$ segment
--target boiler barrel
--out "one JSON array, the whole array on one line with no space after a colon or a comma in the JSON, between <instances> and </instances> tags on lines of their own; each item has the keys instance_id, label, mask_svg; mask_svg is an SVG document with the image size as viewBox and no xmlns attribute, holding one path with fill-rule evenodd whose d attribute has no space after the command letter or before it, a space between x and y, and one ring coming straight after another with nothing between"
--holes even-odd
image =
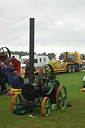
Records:
<instances>
[{"instance_id":1,"label":"boiler barrel","mask_svg":"<svg viewBox=\"0 0 85 128\"><path fill-rule=\"evenodd\" d=\"M30 101L34 100L34 99L39 97L40 96L41 96L38 85L36 84L38 83L31 83L33 84L27 83L29 84L25 84L22 89L22 94L25 99Z\"/></svg>"}]
</instances>

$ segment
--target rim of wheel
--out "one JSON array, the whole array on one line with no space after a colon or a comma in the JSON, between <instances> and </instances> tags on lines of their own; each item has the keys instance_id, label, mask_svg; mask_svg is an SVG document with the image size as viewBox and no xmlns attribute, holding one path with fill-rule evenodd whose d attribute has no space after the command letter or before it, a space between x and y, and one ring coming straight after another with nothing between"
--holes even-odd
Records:
<instances>
[{"instance_id":1,"label":"rim of wheel","mask_svg":"<svg viewBox=\"0 0 85 128\"><path fill-rule=\"evenodd\" d=\"M12 62L13 63L14 71L18 71L18 76L20 73L20 65L18 61L14 58L7 58L5 61L5 62L7 66L9 62Z\"/></svg>"},{"instance_id":2,"label":"rim of wheel","mask_svg":"<svg viewBox=\"0 0 85 128\"><path fill-rule=\"evenodd\" d=\"M19 72L17 73L20 74L20 66L19 62L15 59L13 58L12 60L12 57L10 61L13 63L14 70Z\"/></svg>"},{"instance_id":3,"label":"rim of wheel","mask_svg":"<svg viewBox=\"0 0 85 128\"><path fill-rule=\"evenodd\" d=\"M39 88L41 92L47 95L49 95L52 91L54 87L55 76L54 71L51 65L47 64L47 65L42 66L39 73L38 82Z\"/></svg>"},{"instance_id":4,"label":"rim of wheel","mask_svg":"<svg viewBox=\"0 0 85 128\"><path fill-rule=\"evenodd\" d=\"M48 116L51 110L51 103L50 98L46 97L44 97L42 101L41 108L41 112L43 116Z\"/></svg>"},{"instance_id":5,"label":"rim of wheel","mask_svg":"<svg viewBox=\"0 0 85 128\"><path fill-rule=\"evenodd\" d=\"M67 101L67 91L65 87L66 86L59 86L56 93L56 102L59 109L64 109L66 107Z\"/></svg>"},{"instance_id":6,"label":"rim of wheel","mask_svg":"<svg viewBox=\"0 0 85 128\"><path fill-rule=\"evenodd\" d=\"M1 47L0 50L0 52L4 54L5 52L8 56L9 58L11 55L10 50L6 47Z\"/></svg>"},{"instance_id":7,"label":"rim of wheel","mask_svg":"<svg viewBox=\"0 0 85 128\"><path fill-rule=\"evenodd\" d=\"M20 101L21 103L21 96L19 95L14 95L12 99L11 105L11 109L13 113L14 112L19 108L21 108Z\"/></svg>"},{"instance_id":8,"label":"rim of wheel","mask_svg":"<svg viewBox=\"0 0 85 128\"><path fill-rule=\"evenodd\" d=\"M7 58L11 56L10 50L6 47L1 47L0 50L0 55L2 56L1 61L3 61Z\"/></svg>"}]
</instances>

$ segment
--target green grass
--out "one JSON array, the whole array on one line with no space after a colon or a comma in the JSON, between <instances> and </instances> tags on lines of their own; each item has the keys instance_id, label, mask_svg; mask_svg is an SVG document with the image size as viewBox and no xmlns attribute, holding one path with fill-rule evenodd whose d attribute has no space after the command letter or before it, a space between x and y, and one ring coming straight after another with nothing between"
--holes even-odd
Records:
<instances>
[{"instance_id":1,"label":"green grass","mask_svg":"<svg viewBox=\"0 0 85 128\"><path fill-rule=\"evenodd\" d=\"M11 104L12 96L1 95L0 98L0 128L34 128L84 128L85 118L85 92L80 92L80 90L83 86L83 77L85 74L85 72L77 72L75 73L68 74L66 73L58 74L58 80L59 80L61 85L65 85L66 86L68 95L67 98L68 103L72 105L72 107L67 107L63 110L59 111L51 111L50 115L48 117L44 117L40 114L35 116L35 118L30 118L28 115L32 113L28 113L24 115L16 115L12 113L11 108ZM11 86L7 87L8 88Z\"/></svg>"}]
</instances>

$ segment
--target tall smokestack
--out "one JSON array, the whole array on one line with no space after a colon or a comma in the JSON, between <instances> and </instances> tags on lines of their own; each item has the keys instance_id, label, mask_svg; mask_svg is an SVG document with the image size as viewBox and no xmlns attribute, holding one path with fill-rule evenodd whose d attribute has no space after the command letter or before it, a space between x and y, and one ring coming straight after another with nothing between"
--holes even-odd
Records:
<instances>
[{"instance_id":1,"label":"tall smokestack","mask_svg":"<svg viewBox=\"0 0 85 128\"><path fill-rule=\"evenodd\" d=\"M29 48L29 81L30 83L34 83L34 24L35 18L30 18L30 30L29 43L30 41Z\"/></svg>"}]
</instances>

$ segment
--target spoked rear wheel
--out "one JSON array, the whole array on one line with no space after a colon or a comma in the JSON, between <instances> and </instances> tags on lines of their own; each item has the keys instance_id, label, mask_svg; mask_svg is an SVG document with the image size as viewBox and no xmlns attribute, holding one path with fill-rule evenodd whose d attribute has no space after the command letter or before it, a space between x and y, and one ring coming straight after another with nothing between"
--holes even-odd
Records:
<instances>
[{"instance_id":1,"label":"spoked rear wheel","mask_svg":"<svg viewBox=\"0 0 85 128\"><path fill-rule=\"evenodd\" d=\"M51 102L49 98L48 97L44 97L42 101L41 110L42 115L44 116L48 116L50 112L51 108Z\"/></svg>"},{"instance_id":2,"label":"spoked rear wheel","mask_svg":"<svg viewBox=\"0 0 85 128\"><path fill-rule=\"evenodd\" d=\"M23 107L20 105L21 101L21 96L19 95L14 95L11 103L11 108L12 112L16 112L17 108L18 109Z\"/></svg>"},{"instance_id":3,"label":"spoked rear wheel","mask_svg":"<svg viewBox=\"0 0 85 128\"><path fill-rule=\"evenodd\" d=\"M57 90L56 97L56 102L59 109L64 109L66 107L67 101L67 91L65 87L66 86L59 86Z\"/></svg>"},{"instance_id":4,"label":"spoked rear wheel","mask_svg":"<svg viewBox=\"0 0 85 128\"><path fill-rule=\"evenodd\" d=\"M0 49L0 60L3 61L7 58L9 58L11 55L10 51L7 47L3 47L1 48Z\"/></svg>"},{"instance_id":5,"label":"spoked rear wheel","mask_svg":"<svg viewBox=\"0 0 85 128\"><path fill-rule=\"evenodd\" d=\"M40 91L45 94L48 95L52 92L54 86L55 78L54 71L51 65L47 64L49 65L45 65L41 67L38 78L38 83Z\"/></svg>"},{"instance_id":6,"label":"spoked rear wheel","mask_svg":"<svg viewBox=\"0 0 85 128\"><path fill-rule=\"evenodd\" d=\"M9 60L13 63L14 71L18 71L18 74L20 74L20 65L18 61L19 60L14 59L16 58L12 58Z\"/></svg>"},{"instance_id":7,"label":"spoked rear wheel","mask_svg":"<svg viewBox=\"0 0 85 128\"><path fill-rule=\"evenodd\" d=\"M6 64L7 65L10 63L8 62L12 62L14 69L14 71L18 71L18 74L20 74L20 65L18 61L19 60L17 60L14 58L10 58L12 57L8 58L4 61Z\"/></svg>"}]
</instances>

